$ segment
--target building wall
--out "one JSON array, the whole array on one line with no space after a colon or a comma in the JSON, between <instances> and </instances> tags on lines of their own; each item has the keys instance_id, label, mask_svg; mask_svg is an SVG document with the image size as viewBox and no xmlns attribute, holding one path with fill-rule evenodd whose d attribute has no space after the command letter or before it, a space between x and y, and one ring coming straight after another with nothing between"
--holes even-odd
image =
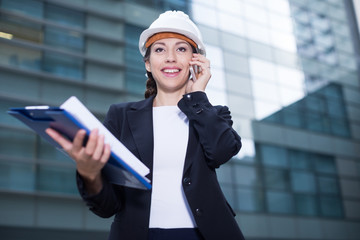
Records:
<instances>
[{"instance_id":1,"label":"building wall","mask_svg":"<svg viewBox=\"0 0 360 240\"><path fill-rule=\"evenodd\" d=\"M58 105L72 95L76 95L99 119L103 119L111 103L141 99L144 90L145 72L137 46L139 34L165 9L179 9L187 12L200 27L207 49L207 55L212 65L212 78L206 91L212 103L229 105L234 121L234 127L242 137L243 148L237 156L217 171L219 180L229 202L238 214L236 218L247 239L358 239L360 226L360 120L359 41L353 34L357 30L353 13L354 6L349 1L335 0L320 1L276 0L149 1L81 0L0 0L0 172L0 233L7 239L22 239L24 235L40 239L51 235L59 238L78 239L105 238L112 219L100 219L89 212L77 193L74 176L74 164L6 113L7 108L35 104Z\"/></svg>"}]
</instances>

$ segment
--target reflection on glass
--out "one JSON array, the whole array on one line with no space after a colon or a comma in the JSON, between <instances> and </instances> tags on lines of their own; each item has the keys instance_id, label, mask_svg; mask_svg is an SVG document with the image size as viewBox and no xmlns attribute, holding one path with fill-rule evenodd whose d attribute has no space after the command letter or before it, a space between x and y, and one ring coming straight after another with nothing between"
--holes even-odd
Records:
<instances>
[{"instance_id":1,"label":"reflection on glass","mask_svg":"<svg viewBox=\"0 0 360 240\"><path fill-rule=\"evenodd\" d=\"M31 132L19 131L11 130L13 129L0 128L0 156L4 156L4 157L8 156L24 158L31 159L35 158L35 149L34 147L36 139L36 135ZM19 146L21 146L21 151L19 151Z\"/></svg>"},{"instance_id":2,"label":"reflection on glass","mask_svg":"<svg viewBox=\"0 0 360 240\"><path fill-rule=\"evenodd\" d=\"M267 204L267 208L270 213L283 213L290 214L294 212L294 205L293 196L289 193L283 192L267 191L266 194Z\"/></svg>"},{"instance_id":3,"label":"reflection on glass","mask_svg":"<svg viewBox=\"0 0 360 240\"><path fill-rule=\"evenodd\" d=\"M192 13L192 18L196 23L201 24L208 26L218 28L217 13L214 7L207 7L207 5L202 5L195 3L198 1L192 1L192 5L191 9Z\"/></svg>"},{"instance_id":4,"label":"reflection on glass","mask_svg":"<svg viewBox=\"0 0 360 240\"><path fill-rule=\"evenodd\" d=\"M0 3L1 8L15 12L15 13L19 13L31 16L31 17L42 18L43 16L43 2L38 0L16 0L18 1L10 0L2 0Z\"/></svg>"},{"instance_id":5,"label":"reflection on glass","mask_svg":"<svg viewBox=\"0 0 360 240\"><path fill-rule=\"evenodd\" d=\"M226 13L219 12L218 14L219 24L219 28L224 31L231 32L229 33L235 34L240 36L244 36L245 34L244 23L246 22L241 18L234 16L232 16Z\"/></svg>"},{"instance_id":6,"label":"reflection on glass","mask_svg":"<svg viewBox=\"0 0 360 240\"><path fill-rule=\"evenodd\" d=\"M236 210L238 210L248 212L248 211L253 212L260 212L264 210L264 206L263 201L264 197L262 192L260 190L254 189L246 189L238 188L240 189L236 189L236 195L237 199Z\"/></svg>"},{"instance_id":7,"label":"reflection on glass","mask_svg":"<svg viewBox=\"0 0 360 240\"><path fill-rule=\"evenodd\" d=\"M65 55L47 52L46 51L43 57L43 70L45 71L59 76L72 78L75 79L82 79L83 77L83 67L84 63L82 59L74 58L69 58L71 57Z\"/></svg>"},{"instance_id":8,"label":"reflection on glass","mask_svg":"<svg viewBox=\"0 0 360 240\"><path fill-rule=\"evenodd\" d=\"M289 52L294 53L297 51L296 41L294 35L292 34L277 32L272 32L271 37L271 41L273 46L278 48Z\"/></svg>"},{"instance_id":9,"label":"reflection on glass","mask_svg":"<svg viewBox=\"0 0 360 240\"><path fill-rule=\"evenodd\" d=\"M242 144L242 147L238 154L235 157L236 161L237 160L248 162L253 162L255 159L255 145L253 140L249 139L242 138L241 140Z\"/></svg>"},{"instance_id":10,"label":"reflection on glass","mask_svg":"<svg viewBox=\"0 0 360 240\"><path fill-rule=\"evenodd\" d=\"M83 36L79 32L63 30L57 28L47 27L45 29L45 43L48 45L68 50L74 50L80 52L84 51L84 40Z\"/></svg>"},{"instance_id":11,"label":"reflection on glass","mask_svg":"<svg viewBox=\"0 0 360 240\"><path fill-rule=\"evenodd\" d=\"M296 194L295 197L295 210L298 215L305 216L314 216L318 215L318 209L317 204L316 197L312 195L298 194Z\"/></svg>"},{"instance_id":12,"label":"reflection on glass","mask_svg":"<svg viewBox=\"0 0 360 240\"><path fill-rule=\"evenodd\" d=\"M316 185L315 176L313 173L296 171L292 171L291 173L291 177L292 189L294 192L301 193L315 193L316 191Z\"/></svg>"},{"instance_id":13,"label":"reflection on glass","mask_svg":"<svg viewBox=\"0 0 360 240\"><path fill-rule=\"evenodd\" d=\"M334 83L332 83L308 95L302 99L286 107L279 111L267 116L261 121L281 124L287 126L303 128L312 131L335 135L336 136L347 137L351 136L349 123L347 117L341 86ZM258 108L262 106L255 102L256 112L259 112ZM265 107L263 111L267 111Z\"/></svg>"},{"instance_id":14,"label":"reflection on glass","mask_svg":"<svg viewBox=\"0 0 360 240\"><path fill-rule=\"evenodd\" d=\"M245 17L247 21L251 21L259 23L263 25L266 25L268 22L268 10L267 12L264 8L249 4L246 4L244 9Z\"/></svg>"},{"instance_id":15,"label":"reflection on glass","mask_svg":"<svg viewBox=\"0 0 360 240\"><path fill-rule=\"evenodd\" d=\"M270 10L277 13L281 14L285 16L290 16L290 10L289 1L287 0L268 0L266 1L268 9Z\"/></svg>"},{"instance_id":16,"label":"reflection on glass","mask_svg":"<svg viewBox=\"0 0 360 240\"><path fill-rule=\"evenodd\" d=\"M13 190L30 191L30 192L34 191L35 181L35 169L32 164L28 163L6 162L0 162L0 188L3 189Z\"/></svg>"},{"instance_id":17,"label":"reflection on glass","mask_svg":"<svg viewBox=\"0 0 360 240\"><path fill-rule=\"evenodd\" d=\"M260 175L256 167L252 166L247 166L239 164L234 164L233 166L235 173L234 171L236 183L243 186L248 186L257 187L261 186Z\"/></svg>"},{"instance_id":18,"label":"reflection on glass","mask_svg":"<svg viewBox=\"0 0 360 240\"><path fill-rule=\"evenodd\" d=\"M36 70L40 70L41 68L41 52L37 50L23 48L21 47L13 46L1 43L0 44L0 64L8 66L16 67L24 69Z\"/></svg>"},{"instance_id":19,"label":"reflection on glass","mask_svg":"<svg viewBox=\"0 0 360 240\"><path fill-rule=\"evenodd\" d=\"M265 186L269 189L278 190L287 190L290 188L289 183L290 183L288 173L287 171L283 170L274 169L266 168L267 169L263 169L264 175Z\"/></svg>"},{"instance_id":20,"label":"reflection on glass","mask_svg":"<svg viewBox=\"0 0 360 240\"><path fill-rule=\"evenodd\" d=\"M269 81L275 82L277 81L276 72L276 67L274 63L256 58L250 58L249 61L250 72L252 77L266 80L271 80Z\"/></svg>"},{"instance_id":21,"label":"reflection on glass","mask_svg":"<svg viewBox=\"0 0 360 240\"><path fill-rule=\"evenodd\" d=\"M75 174L75 169L69 168L61 168L53 166L40 165L38 169L36 188L40 191L52 192L56 192L72 194L76 194L78 193L75 181L74 182Z\"/></svg>"},{"instance_id":22,"label":"reflection on glass","mask_svg":"<svg viewBox=\"0 0 360 240\"><path fill-rule=\"evenodd\" d=\"M270 40L271 32L268 27L261 25L257 24L259 23L245 22L246 33L246 37L252 40L266 44L268 44L268 46L271 42Z\"/></svg>"},{"instance_id":23,"label":"reflection on glass","mask_svg":"<svg viewBox=\"0 0 360 240\"><path fill-rule=\"evenodd\" d=\"M46 5L46 18L52 21L60 24L69 26L74 27L83 28L85 24L85 14L82 12L67 8L61 7L56 5L48 4L50 5Z\"/></svg>"},{"instance_id":24,"label":"reflection on glass","mask_svg":"<svg viewBox=\"0 0 360 240\"><path fill-rule=\"evenodd\" d=\"M221 11L228 12L237 16L239 16L243 15L244 9L244 3L240 2L242 1L234 0L228 0L225 2L220 0L216 0L217 2L217 9Z\"/></svg>"},{"instance_id":25,"label":"reflection on glass","mask_svg":"<svg viewBox=\"0 0 360 240\"><path fill-rule=\"evenodd\" d=\"M262 144L258 146L258 147L260 151L262 163L266 166L280 167L285 168L289 166L288 162L287 153L285 148L267 145Z\"/></svg>"},{"instance_id":26,"label":"reflection on glass","mask_svg":"<svg viewBox=\"0 0 360 240\"><path fill-rule=\"evenodd\" d=\"M321 176L319 177L318 178L318 183L319 189L321 193L330 194L338 194L340 193L339 188L337 181L338 180L334 177L327 177Z\"/></svg>"},{"instance_id":27,"label":"reflection on glass","mask_svg":"<svg viewBox=\"0 0 360 240\"><path fill-rule=\"evenodd\" d=\"M334 197L324 196L320 198L320 205L321 215L327 217L342 217L343 213L342 206L342 202L339 197Z\"/></svg>"}]
</instances>

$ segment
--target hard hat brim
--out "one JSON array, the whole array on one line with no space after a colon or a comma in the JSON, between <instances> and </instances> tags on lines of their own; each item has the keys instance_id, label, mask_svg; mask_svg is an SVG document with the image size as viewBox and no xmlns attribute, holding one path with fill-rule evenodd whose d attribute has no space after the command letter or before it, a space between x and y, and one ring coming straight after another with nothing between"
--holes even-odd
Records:
<instances>
[{"instance_id":1,"label":"hard hat brim","mask_svg":"<svg viewBox=\"0 0 360 240\"><path fill-rule=\"evenodd\" d=\"M185 30L174 28L150 28L152 29L147 29L142 32L140 36L139 43L139 49L142 56L145 56L146 50L145 44L148 39L148 38L157 33L166 32L172 32L181 34L189 38L195 42L198 46L198 49L199 53L205 56L206 54L205 47L202 42L203 41L196 36L196 35L191 32Z\"/></svg>"}]
</instances>

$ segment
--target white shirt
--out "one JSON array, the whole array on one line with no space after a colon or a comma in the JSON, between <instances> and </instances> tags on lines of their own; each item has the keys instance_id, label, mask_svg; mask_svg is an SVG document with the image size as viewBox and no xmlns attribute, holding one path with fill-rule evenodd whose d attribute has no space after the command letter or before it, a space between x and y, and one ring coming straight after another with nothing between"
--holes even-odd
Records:
<instances>
[{"instance_id":1,"label":"white shirt","mask_svg":"<svg viewBox=\"0 0 360 240\"><path fill-rule=\"evenodd\" d=\"M182 178L185 159L188 142L188 135L189 131L188 120L185 114L176 106L153 107L154 152L153 161L153 170L152 191L149 228L194 228L196 225L182 188Z\"/></svg>"}]
</instances>

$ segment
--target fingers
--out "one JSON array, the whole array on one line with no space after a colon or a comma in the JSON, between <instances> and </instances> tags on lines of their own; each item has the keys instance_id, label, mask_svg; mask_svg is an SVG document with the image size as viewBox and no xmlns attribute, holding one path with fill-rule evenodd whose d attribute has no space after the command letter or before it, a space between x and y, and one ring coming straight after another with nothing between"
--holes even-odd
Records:
<instances>
[{"instance_id":1,"label":"fingers","mask_svg":"<svg viewBox=\"0 0 360 240\"><path fill-rule=\"evenodd\" d=\"M194 53L192 58L190 62L188 63L191 65L195 65L199 67L199 72L197 75L197 80L195 81L188 81L186 92L205 91L205 89L211 77L210 66L210 61L204 56L203 55Z\"/></svg>"},{"instance_id":2,"label":"fingers","mask_svg":"<svg viewBox=\"0 0 360 240\"><path fill-rule=\"evenodd\" d=\"M55 141L66 151L71 149L72 145L72 143L55 130L50 128L48 128L44 131Z\"/></svg>"},{"instance_id":3,"label":"fingers","mask_svg":"<svg viewBox=\"0 0 360 240\"><path fill-rule=\"evenodd\" d=\"M190 65L196 65L200 67L202 69L199 69L199 74L205 71L210 73L210 61L204 56L200 54L196 54L194 53L192 58L190 62Z\"/></svg>"}]
</instances>

